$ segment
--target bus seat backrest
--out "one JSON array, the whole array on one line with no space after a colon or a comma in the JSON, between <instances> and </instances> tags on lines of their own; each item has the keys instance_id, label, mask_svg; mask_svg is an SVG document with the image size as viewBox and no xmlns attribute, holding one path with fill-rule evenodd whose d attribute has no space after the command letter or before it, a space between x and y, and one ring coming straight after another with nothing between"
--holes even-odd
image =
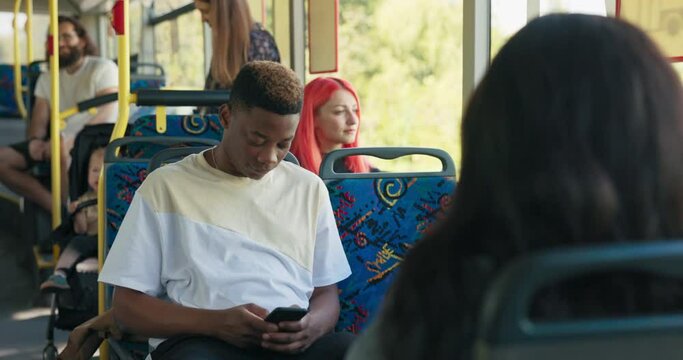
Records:
<instances>
[{"instance_id":1,"label":"bus seat backrest","mask_svg":"<svg viewBox=\"0 0 683 360\"><path fill-rule=\"evenodd\" d=\"M141 89L162 89L166 84L165 71L161 65L154 63L144 63L131 60L130 66L131 70L130 77L130 91L134 92ZM141 72L142 69L145 72Z\"/></svg>"},{"instance_id":2,"label":"bus seat backrest","mask_svg":"<svg viewBox=\"0 0 683 360\"><path fill-rule=\"evenodd\" d=\"M163 133L157 132L156 121L156 114L141 116L130 126L130 135L142 137L156 136L171 137L188 137L221 140L223 128L220 122L218 115L210 114L203 117L198 115L167 115L166 124L166 129ZM125 156L132 158L149 158L163 148L163 146L145 142L139 143L132 143L126 147Z\"/></svg>"},{"instance_id":3,"label":"bus seat backrest","mask_svg":"<svg viewBox=\"0 0 683 360\"><path fill-rule=\"evenodd\" d=\"M355 148L331 151L323 161L320 174L327 186L344 250L352 270L351 276L339 284L341 313L336 329L357 333L363 330L375 315L396 273L407 253L435 222L444 217L444 208L448 206L455 188L455 166L447 153L436 149L414 148ZM336 174L332 169L334 162L346 156L363 154L388 159L414 154L433 155L442 161L443 168L442 172L416 173L389 173L377 172L362 174Z\"/></svg>"},{"instance_id":4,"label":"bus seat backrest","mask_svg":"<svg viewBox=\"0 0 683 360\"><path fill-rule=\"evenodd\" d=\"M159 89L163 88L166 84L165 78L157 76L135 75L131 74L130 87L131 94L137 90L142 89Z\"/></svg>"},{"instance_id":5,"label":"bus seat backrest","mask_svg":"<svg viewBox=\"0 0 683 360\"><path fill-rule=\"evenodd\" d=\"M122 221L129 207L133 197L136 191L147 176L147 160L139 160L122 163L115 163L106 167L105 179L106 219L106 247L110 248L120 227Z\"/></svg>"},{"instance_id":6,"label":"bus seat backrest","mask_svg":"<svg viewBox=\"0 0 683 360\"><path fill-rule=\"evenodd\" d=\"M683 313L659 313L628 316L612 315L594 318L533 321L530 316L533 302L539 292L548 286L570 279L595 273L648 273L668 279L683 280L683 240L668 240L664 241L597 245L548 250L523 256L505 266L486 291L479 319L475 344L475 358L484 360L541 359L624 359L635 360L679 358L683 351Z\"/></svg>"},{"instance_id":7,"label":"bus seat backrest","mask_svg":"<svg viewBox=\"0 0 683 360\"><path fill-rule=\"evenodd\" d=\"M16 103L14 85L14 69L12 64L0 64L0 116L11 117L19 117L19 113L18 104ZM27 86L27 67L22 65L21 67L22 81L22 87ZM24 96L24 104L26 104L28 99L25 93Z\"/></svg>"}]
</instances>

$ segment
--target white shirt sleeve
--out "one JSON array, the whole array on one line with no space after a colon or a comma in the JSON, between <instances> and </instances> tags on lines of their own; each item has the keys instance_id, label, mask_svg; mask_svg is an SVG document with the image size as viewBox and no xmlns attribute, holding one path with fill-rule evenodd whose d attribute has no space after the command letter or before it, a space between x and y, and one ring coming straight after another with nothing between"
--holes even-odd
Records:
<instances>
[{"instance_id":1,"label":"white shirt sleeve","mask_svg":"<svg viewBox=\"0 0 683 360\"><path fill-rule=\"evenodd\" d=\"M162 261L161 238L159 223L155 212L139 193L139 189L124 219L114 242L108 254L98 280L112 285L124 287L142 292L152 296L159 296L165 292L161 282L161 265Z\"/></svg>"},{"instance_id":2,"label":"white shirt sleeve","mask_svg":"<svg viewBox=\"0 0 683 360\"><path fill-rule=\"evenodd\" d=\"M40 74L35 86L34 95L39 98L45 99L49 101L50 97L50 82L49 75L46 71Z\"/></svg>"},{"instance_id":3,"label":"white shirt sleeve","mask_svg":"<svg viewBox=\"0 0 683 360\"><path fill-rule=\"evenodd\" d=\"M95 77L96 81L95 86L95 92L97 93L107 88L118 87L118 69L115 63L111 62L113 61L103 59L98 67Z\"/></svg>"},{"instance_id":4,"label":"white shirt sleeve","mask_svg":"<svg viewBox=\"0 0 683 360\"><path fill-rule=\"evenodd\" d=\"M313 287L320 287L334 284L348 277L352 273L342 246L326 187L322 186L321 197L317 222L316 239L313 264Z\"/></svg>"}]
</instances>

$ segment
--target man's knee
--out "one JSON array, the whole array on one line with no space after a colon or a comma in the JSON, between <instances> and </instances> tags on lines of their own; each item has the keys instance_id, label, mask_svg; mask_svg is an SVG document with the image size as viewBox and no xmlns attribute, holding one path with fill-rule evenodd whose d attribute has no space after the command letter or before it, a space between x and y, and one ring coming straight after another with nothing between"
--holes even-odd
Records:
<instances>
[{"instance_id":1,"label":"man's knee","mask_svg":"<svg viewBox=\"0 0 683 360\"><path fill-rule=\"evenodd\" d=\"M0 167L14 169L19 170L23 170L27 169L27 161L22 154L11 147L7 146L3 147L0 147Z\"/></svg>"}]
</instances>

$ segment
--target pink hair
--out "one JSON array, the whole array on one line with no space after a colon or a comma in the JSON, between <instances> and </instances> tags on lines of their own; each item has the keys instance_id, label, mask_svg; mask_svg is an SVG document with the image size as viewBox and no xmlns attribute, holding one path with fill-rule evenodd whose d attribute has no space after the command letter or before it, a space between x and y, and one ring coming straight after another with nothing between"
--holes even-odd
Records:
<instances>
[{"instance_id":1,"label":"pink hair","mask_svg":"<svg viewBox=\"0 0 683 360\"><path fill-rule=\"evenodd\" d=\"M299 124L293 141L290 150L298 159L302 167L318 175L323 155L317 139L315 135L315 116L320 107L324 105L331 97L334 92L338 90L345 90L352 94L358 106L356 113L359 122L359 126L356 137L352 143L342 145L343 148L353 148L358 146L358 138L360 131L360 121L361 117L360 104L356 91L348 81L339 78L329 77L323 77L315 79L306 85L304 91L304 101ZM360 156L352 156L345 159L345 165L352 172L368 172L370 167L366 159Z\"/></svg>"}]
</instances>

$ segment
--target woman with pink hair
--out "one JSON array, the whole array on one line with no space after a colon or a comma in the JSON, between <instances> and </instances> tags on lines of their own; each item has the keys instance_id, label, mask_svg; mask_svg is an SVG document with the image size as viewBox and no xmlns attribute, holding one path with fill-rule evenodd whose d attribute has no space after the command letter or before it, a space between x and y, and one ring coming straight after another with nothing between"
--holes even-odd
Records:
<instances>
[{"instance_id":1,"label":"woman with pink hair","mask_svg":"<svg viewBox=\"0 0 683 360\"><path fill-rule=\"evenodd\" d=\"M329 77L322 77L313 80L304 87L304 101L299 124L290 150L298 159L302 167L318 175L322 158L329 152L336 149L358 147L358 142L360 119L360 105L356 91L348 81L339 78ZM343 162L336 163L334 167L335 172L367 172L372 170L367 160L360 156L347 157Z\"/></svg>"}]
</instances>

